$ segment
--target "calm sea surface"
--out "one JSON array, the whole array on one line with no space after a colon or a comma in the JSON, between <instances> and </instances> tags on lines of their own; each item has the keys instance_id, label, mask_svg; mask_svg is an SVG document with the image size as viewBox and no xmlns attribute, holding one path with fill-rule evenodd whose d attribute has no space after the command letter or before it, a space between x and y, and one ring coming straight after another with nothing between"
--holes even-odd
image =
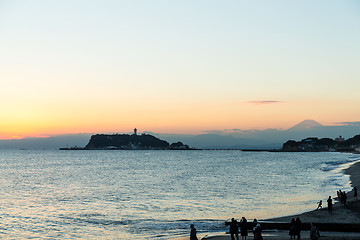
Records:
<instances>
[{"instance_id":1,"label":"calm sea surface","mask_svg":"<svg viewBox=\"0 0 360 240\"><path fill-rule=\"evenodd\" d=\"M198 232L225 231L224 221L232 217L263 218L292 214L315 208L318 200L326 200L327 196L332 195L339 189L350 190L349 178L340 171L347 164L360 160L358 155L339 153L285 153L222 151L54 151L0 150L0 239L168 239L175 236L184 236L189 234L189 224L194 223Z\"/></svg>"}]
</instances>

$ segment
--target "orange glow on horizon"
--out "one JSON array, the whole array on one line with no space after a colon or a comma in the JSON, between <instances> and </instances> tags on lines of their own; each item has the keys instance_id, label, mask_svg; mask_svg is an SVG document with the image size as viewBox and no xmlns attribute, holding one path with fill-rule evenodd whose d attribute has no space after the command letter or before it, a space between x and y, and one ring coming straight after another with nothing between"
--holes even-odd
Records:
<instances>
[{"instance_id":1,"label":"orange glow on horizon","mask_svg":"<svg viewBox=\"0 0 360 240\"><path fill-rule=\"evenodd\" d=\"M210 130L229 131L233 129L249 130L254 129L260 130L269 129L287 129L306 119L312 119L324 125L333 125L339 122L356 121L360 119L360 115L349 110L352 106L350 101L320 101L312 98L312 100L275 103L269 102L265 104L244 102L216 102L196 103L172 106L173 105L163 105L161 109L158 104L150 105L136 109L126 108L117 109L96 107L82 108L78 106L70 106L61 113L52 109L48 111L41 108L33 111L21 112L17 115L13 114L4 117L0 123L0 139L19 139L31 137L46 137L54 135L74 134L83 133L89 134L104 133L125 133L132 132L135 127L141 132L147 132L177 134L203 134Z\"/></svg>"},{"instance_id":2,"label":"orange glow on horizon","mask_svg":"<svg viewBox=\"0 0 360 240\"><path fill-rule=\"evenodd\" d=\"M11 136L10 140L11 139L23 139L25 137L21 136Z\"/></svg>"}]
</instances>

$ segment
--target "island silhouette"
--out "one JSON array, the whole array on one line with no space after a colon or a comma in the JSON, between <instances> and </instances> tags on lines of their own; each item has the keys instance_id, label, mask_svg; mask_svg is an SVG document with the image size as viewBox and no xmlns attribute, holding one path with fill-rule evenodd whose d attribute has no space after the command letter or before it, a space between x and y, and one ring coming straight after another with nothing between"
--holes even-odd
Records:
<instances>
[{"instance_id":1,"label":"island silhouette","mask_svg":"<svg viewBox=\"0 0 360 240\"><path fill-rule=\"evenodd\" d=\"M100 134L92 135L88 143L84 148L78 147L64 148L60 148L60 150L192 150L195 148L191 148L187 145L180 142L170 144L169 142L160 139L152 135L144 133L140 135L137 134L137 129L135 128L133 134Z\"/></svg>"}]
</instances>

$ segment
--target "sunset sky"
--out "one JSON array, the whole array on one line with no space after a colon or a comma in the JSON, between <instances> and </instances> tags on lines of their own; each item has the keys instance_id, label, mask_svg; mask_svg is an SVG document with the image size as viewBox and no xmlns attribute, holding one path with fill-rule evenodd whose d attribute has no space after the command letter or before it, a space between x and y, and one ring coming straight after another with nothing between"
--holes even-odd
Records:
<instances>
[{"instance_id":1,"label":"sunset sky","mask_svg":"<svg viewBox=\"0 0 360 240\"><path fill-rule=\"evenodd\" d=\"M110 1L68 0L62 1L36 0L30 1L0 0L0 139L75 133L129 132L135 127L141 131L149 131L161 133L199 133L210 130L288 128L305 119L313 119L325 125L360 121L360 1L279 1L240 1L184 0L178 1L158 0Z\"/></svg>"}]
</instances>

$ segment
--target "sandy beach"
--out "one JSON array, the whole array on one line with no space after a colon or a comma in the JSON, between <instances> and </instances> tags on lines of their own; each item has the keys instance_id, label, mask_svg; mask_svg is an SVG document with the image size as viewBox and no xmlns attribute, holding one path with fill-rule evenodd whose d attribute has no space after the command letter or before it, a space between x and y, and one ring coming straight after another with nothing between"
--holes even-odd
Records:
<instances>
[{"instance_id":1,"label":"sandy beach","mask_svg":"<svg viewBox=\"0 0 360 240\"><path fill-rule=\"evenodd\" d=\"M268 219L263 219L263 221L290 223L291 219L294 218L299 217L303 223L308 223L315 222L313 223L352 224L360 224L360 200L354 200L353 190L347 193L347 205L340 204L338 201L334 201L333 210L332 214L329 213L327 207L327 203L323 201L323 208L318 210L311 211L296 215L286 216ZM335 239L350 240L360 239L360 232L329 232L321 231L320 227L321 237L320 239L329 240ZM356 162L347 169L346 168L345 173L350 175L351 186L359 189L360 185L360 162ZM288 230L278 231L263 231L263 239L277 239L281 240L290 238L288 234ZM227 240L231 239L229 234L221 233L217 234L198 234L198 239L209 240ZM301 231L301 239L309 239L309 231ZM248 239L253 239L253 236L250 230ZM336 192L332 194L332 198L337 199ZM190 239L187 237L185 238L178 238L175 240L181 240Z\"/></svg>"}]
</instances>

